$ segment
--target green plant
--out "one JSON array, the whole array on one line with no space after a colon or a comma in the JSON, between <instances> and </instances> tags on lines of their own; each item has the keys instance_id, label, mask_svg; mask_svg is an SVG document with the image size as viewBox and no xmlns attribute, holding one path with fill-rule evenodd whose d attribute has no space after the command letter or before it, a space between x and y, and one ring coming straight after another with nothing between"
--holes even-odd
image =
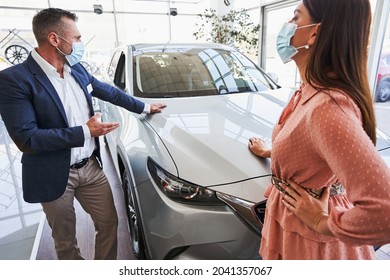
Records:
<instances>
[{"instance_id":1,"label":"green plant","mask_svg":"<svg viewBox=\"0 0 390 280\"><path fill-rule=\"evenodd\" d=\"M195 25L196 30L192 35L198 40L204 40L210 42L219 43L235 47L241 51L248 54L253 54L257 52L258 48L258 38L260 26L259 24L254 24L247 13L247 11L243 9L239 11L231 10L227 15L219 16L216 14L216 10L210 9L206 9L204 13L198 16L198 21Z\"/></svg>"}]
</instances>

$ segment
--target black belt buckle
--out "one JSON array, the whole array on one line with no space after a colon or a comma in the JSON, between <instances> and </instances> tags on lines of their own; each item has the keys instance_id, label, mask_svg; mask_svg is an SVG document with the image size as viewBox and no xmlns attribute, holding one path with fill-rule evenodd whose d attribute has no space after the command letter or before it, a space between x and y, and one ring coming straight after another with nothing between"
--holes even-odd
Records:
<instances>
[{"instance_id":1,"label":"black belt buckle","mask_svg":"<svg viewBox=\"0 0 390 280\"><path fill-rule=\"evenodd\" d=\"M70 166L71 169L79 169L86 165L89 159L90 158L85 158L80 161Z\"/></svg>"}]
</instances>

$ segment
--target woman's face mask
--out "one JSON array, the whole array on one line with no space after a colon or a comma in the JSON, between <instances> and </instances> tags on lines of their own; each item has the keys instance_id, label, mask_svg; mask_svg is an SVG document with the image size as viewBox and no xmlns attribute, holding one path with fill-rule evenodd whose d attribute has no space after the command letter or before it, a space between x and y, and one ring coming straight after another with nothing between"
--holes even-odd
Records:
<instances>
[{"instance_id":1,"label":"woman's face mask","mask_svg":"<svg viewBox=\"0 0 390 280\"><path fill-rule=\"evenodd\" d=\"M72 66L80 62L83 56L84 52L84 46L83 42L75 42L71 43L66 40L60 36L58 35L57 35L59 38L72 45L72 51L70 54L66 54L57 48L57 49L60 53L64 55L69 65Z\"/></svg>"},{"instance_id":2,"label":"woman's face mask","mask_svg":"<svg viewBox=\"0 0 390 280\"><path fill-rule=\"evenodd\" d=\"M277 37L277 41L276 44L277 51L283 63L287 63L287 62L291 61L292 57L297 54L299 49L304 48L308 49L310 45L299 46L301 47L295 47L291 45L290 44L291 39L294 35L297 29L300 29L316 25L318 24L311 24L299 27L296 24L292 23L285 23L282 27Z\"/></svg>"}]
</instances>

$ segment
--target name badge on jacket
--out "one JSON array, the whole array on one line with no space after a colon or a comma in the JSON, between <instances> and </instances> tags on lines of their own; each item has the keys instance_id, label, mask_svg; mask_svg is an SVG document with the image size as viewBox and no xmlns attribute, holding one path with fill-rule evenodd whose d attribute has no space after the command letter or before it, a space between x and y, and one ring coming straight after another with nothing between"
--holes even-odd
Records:
<instances>
[{"instance_id":1,"label":"name badge on jacket","mask_svg":"<svg viewBox=\"0 0 390 280\"><path fill-rule=\"evenodd\" d=\"M87 90L90 95L93 90L93 88L91 84L88 84L87 86Z\"/></svg>"}]
</instances>

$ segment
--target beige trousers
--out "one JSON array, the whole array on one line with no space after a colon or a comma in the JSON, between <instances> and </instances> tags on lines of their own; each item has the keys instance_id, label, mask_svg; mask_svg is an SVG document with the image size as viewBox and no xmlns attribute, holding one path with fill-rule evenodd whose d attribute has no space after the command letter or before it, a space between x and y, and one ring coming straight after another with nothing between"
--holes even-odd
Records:
<instances>
[{"instance_id":1,"label":"beige trousers","mask_svg":"<svg viewBox=\"0 0 390 280\"><path fill-rule=\"evenodd\" d=\"M53 202L42 203L43 211L45 212L48 223L51 228L58 259L65 259L69 260L82 259L76 238L76 216L74 206L74 198L76 198L84 209L91 217L94 223L96 233L95 240L95 259L117 259L117 236L118 218L110 186L106 177L99 165L94 155L83 168L77 169L71 169L65 193L59 198Z\"/></svg>"}]
</instances>

